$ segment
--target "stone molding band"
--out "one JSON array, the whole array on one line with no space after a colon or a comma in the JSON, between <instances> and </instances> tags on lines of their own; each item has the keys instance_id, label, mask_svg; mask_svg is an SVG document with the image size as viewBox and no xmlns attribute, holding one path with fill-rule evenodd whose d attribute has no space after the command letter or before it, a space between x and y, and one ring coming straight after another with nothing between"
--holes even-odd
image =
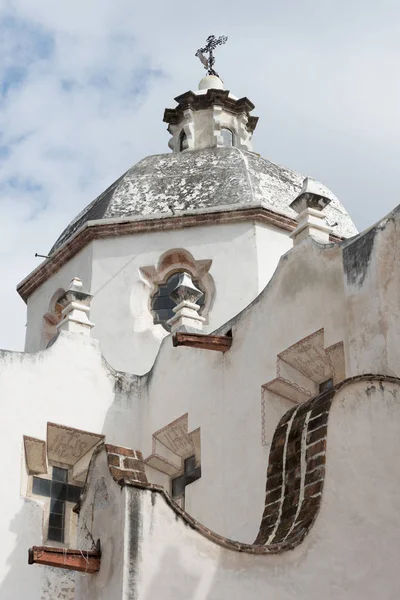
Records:
<instances>
[{"instance_id":1,"label":"stone molding band","mask_svg":"<svg viewBox=\"0 0 400 600\"><path fill-rule=\"evenodd\" d=\"M233 98L228 90L208 89L206 94L196 94L190 91L176 97L175 100L178 104L177 108L165 109L163 121L169 124L179 124L184 116L184 112L189 109L194 111L207 109L216 106L222 107L228 112L235 115L247 114L254 109L254 105L249 99L245 97L238 99ZM254 132L259 117L249 116L246 128L250 133Z\"/></svg>"},{"instance_id":2,"label":"stone molding band","mask_svg":"<svg viewBox=\"0 0 400 600\"><path fill-rule=\"evenodd\" d=\"M251 220L290 232L294 231L298 224L296 220L263 207L253 207L230 210L210 211L192 214L172 215L161 216L159 213L151 218L138 218L125 219L121 218L98 221L88 221L66 242L17 286L17 290L22 299L26 302L30 295L52 275L56 272L83 248L93 240L147 232L163 231L186 228L204 225L214 225L240 222ZM333 242L339 242L343 239L332 234L329 239Z\"/></svg>"}]
</instances>

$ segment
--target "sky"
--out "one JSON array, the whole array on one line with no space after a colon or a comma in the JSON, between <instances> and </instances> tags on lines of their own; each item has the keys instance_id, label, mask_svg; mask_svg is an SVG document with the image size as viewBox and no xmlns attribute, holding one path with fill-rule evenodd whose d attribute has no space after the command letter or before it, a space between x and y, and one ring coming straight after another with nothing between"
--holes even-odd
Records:
<instances>
[{"instance_id":1,"label":"sky","mask_svg":"<svg viewBox=\"0 0 400 600\"><path fill-rule=\"evenodd\" d=\"M238 97L246 96L257 106L253 113L261 118L253 139L254 150L264 157L323 182L337 195L361 231L381 218L399 203L397 165L400 156L400 2L393 0L255 0L247 5L238 0L206 2L114 0L0 0L0 273L1 283L0 348L19 350L24 348L26 306L15 291L16 285L41 262L34 253L46 254L68 222L122 173L146 155L168 152L166 126L162 121L164 108L174 106L174 97L196 86L205 72L194 54L210 34L229 36L227 44L218 50L216 66L228 89Z\"/></svg>"}]
</instances>

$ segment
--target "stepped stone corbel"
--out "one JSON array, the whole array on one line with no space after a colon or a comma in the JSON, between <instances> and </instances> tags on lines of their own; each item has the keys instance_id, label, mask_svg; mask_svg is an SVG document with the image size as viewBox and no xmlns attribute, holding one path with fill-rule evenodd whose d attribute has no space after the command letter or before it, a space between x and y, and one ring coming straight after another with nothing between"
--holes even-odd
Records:
<instances>
[{"instance_id":1,"label":"stepped stone corbel","mask_svg":"<svg viewBox=\"0 0 400 600\"><path fill-rule=\"evenodd\" d=\"M193 282L191 277L187 272L183 272L180 276L177 284L170 296L178 305L172 310L175 314L168 322L171 328L171 332L184 331L188 332L193 331L202 331L204 320L206 319L198 314L200 307L196 302L202 296L203 292L196 287Z\"/></svg>"},{"instance_id":2,"label":"stepped stone corbel","mask_svg":"<svg viewBox=\"0 0 400 600\"><path fill-rule=\"evenodd\" d=\"M303 187L300 193L289 206L299 214L296 218L298 225L290 236L293 240L294 245L298 244L306 238L311 236L319 242L328 243L330 234L332 230L326 223L325 215L321 213L331 201L319 187L316 181L308 177L303 180Z\"/></svg>"},{"instance_id":3,"label":"stepped stone corbel","mask_svg":"<svg viewBox=\"0 0 400 600\"><path fill-rule=\"evenodd\" d=\"M62 319L57 326L58 331L66 331L74 333L80 333L89 336L91 328L95 325L89 320L90 304L93 296L86 291L80 278L75 277L71 282L69 287L63 296L59 299L59 303L64 307L62 311Z\"/></svg>"}]
</instances>

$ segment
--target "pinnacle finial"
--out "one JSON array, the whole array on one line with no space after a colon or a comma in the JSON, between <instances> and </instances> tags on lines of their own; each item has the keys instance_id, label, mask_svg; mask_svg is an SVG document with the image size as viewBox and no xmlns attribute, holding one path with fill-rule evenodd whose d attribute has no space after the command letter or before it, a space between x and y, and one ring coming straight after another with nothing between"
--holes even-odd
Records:
<instances>
[{"instance_id":1,"label":"pinnacle finial","mask_svg":"<svg viewBox=\"0 0 400 600\"><path fill-rule=\"evenodd\" d=\"M183 272L180 276L177 284L169 296L178 304L173 310L174 316L167 322L171 329L171 333L178 331L198 331L202 329L205 318L198 314L200 307L196 302L204 293L195 286L189 273Z\"/></svg>"},{"instance_id":2,"label":"pinnacle finial","mask_svg":"<svg viewBox=\"0 0 400 600\"><path fill-rule=\"evenodd\" d=\"M68 289L58 301L64 307L62 313L63 319L57 324L57 329L75 333L81 333L90 336L90 330L95 325L89 320L90 304L92 295L87 292L83 285L82 280L75 276Z\"/></svg>"},{"instance_id":3,"label":"pinnacle finial","mask_svg":"<svg viewBox=\"0 0 400 600\"><path fill-rule=\"evenodd\" d=\"M208 75L213 75L219 77L218 73L214 70L215 58L213 53L217 46L225 44L228 38L227 36L221 36L217 38L213 35L211 35L207 38L205 47L198 49L195 55L198 57L207 71ZM208 58L204 55L209 54Z\"/></svg>"},{"instance_id":4,"label":"pinnacle finial","mask_svg":"<svg viewBox=\"0 0 400 600\"><path fill-rule=\"evenodd\" d=\"M316 210L321 211L325 209L327 205L331 202L331 198L328 197L325 190L321 189L321 185L317 183L314 179L307 177L303 180L303 187L299 194L289 206L299 214L306 208L312 208Z\"/></svg>"}]
</instances>

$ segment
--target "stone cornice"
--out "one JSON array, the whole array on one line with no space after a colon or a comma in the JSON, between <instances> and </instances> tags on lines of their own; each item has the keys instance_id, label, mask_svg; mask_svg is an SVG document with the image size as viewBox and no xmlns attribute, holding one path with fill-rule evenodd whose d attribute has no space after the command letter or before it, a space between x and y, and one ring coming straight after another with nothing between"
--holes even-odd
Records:
<instances>
[{"instance_id":1,"label":"stone cornice","mask_svg":"<svg viewBox=\"0 0 400 600\"><path fill-rule=\"evenodd\" d=\"M199 226L241 222L251 220L278 228L285 231L291 232L297 227L297 221L292 218L272 211L261 206L251 206L244 208L213 210L206 210L165 216L158 214L150 217L105 219L86 222L80 229L32 272L17 286L18 293L25 302L33 292L89 243L94 240L140 233L163 231ZM335 236L331 236L331 241L339 242L342 238Z\"/></svg>"},{"instance_id":2,"label":"stone cornice","mask_svg":"<svg viewBox=\"0 0 400 600\"><path fill-rule=\"evenodd\" d=\"M190 109L194 111L203 110L215 106L221 106L228 112L237 115L244 113L249 114L254 108L254 104L246 97L236 99L229 95L229 90L208 89L206 94L195 94L192 90L174 98L178 104L177 108L165 109L163 121L169 124L177 124L182 120L184 111ZM257 125L258 117L250 116L246 127L252 133Z\"/></svg>"}]
</instances>

